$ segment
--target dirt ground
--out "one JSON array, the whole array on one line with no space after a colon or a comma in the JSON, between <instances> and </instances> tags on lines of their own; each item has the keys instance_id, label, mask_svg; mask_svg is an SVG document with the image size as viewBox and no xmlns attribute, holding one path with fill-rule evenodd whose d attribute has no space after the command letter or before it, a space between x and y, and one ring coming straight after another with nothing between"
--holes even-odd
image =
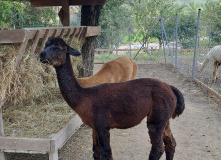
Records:
<instances>
[{"instance_id":1,"label":"dirt ground","mask_svg":"<svg viewBox=\"0 0 221 160\"><path fill-rule=\"evenodd\" d=\"M180 74L171 64L140 64L138 67L138 73L137 78L150 77L159 79L180 89L184 95L186 106L186 108L181 116L175 119L171 120L171 129L177 142L176 152L174 159L177 160L221 160L221 101L198 86L189 79ZM111 144L114 160L139 160L148 159L148 157L151 145L149 140L148 131L146 124L146 119L144 119L141 124L133 128L124 130L116 129L111 130ZM92 130L86 126L84 124L68 141L59 151L59 160L92 160ZM96 65L95 70L99 69L100 65ZM161 159L165 159L165 154L164 154Z\"/></svg>"}]
</instances>

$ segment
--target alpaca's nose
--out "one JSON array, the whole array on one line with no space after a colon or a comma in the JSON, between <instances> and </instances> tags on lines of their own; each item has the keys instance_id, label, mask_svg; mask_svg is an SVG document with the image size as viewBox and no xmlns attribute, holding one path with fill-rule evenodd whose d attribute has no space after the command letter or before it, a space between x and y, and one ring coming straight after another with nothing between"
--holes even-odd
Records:
<instances>
[{"instance_id":1,"label":"alpaca's nose","mask_svg":"<svg viewBox=\"0 0 221 160\"><path fill-rule=\"evenodd\" d=\"M42 51L40 55L40 57L42 57L46 55L46 51Z\"/></svg>"},{"instance_id":2,"label":"alpaca's nose","mask_svg":"<svg viewBox=\"0 0 221 160\"><path fill-rule=\"evenodd\" d=\"M42 51L40 55L40 59L44 59L46 56L46 51Z\"/></svg>"},{"instance_id":3,"label":"alpaca's nose","mask_svg":"<svg viewBox=\"0 0 221 160\"><path fill-rule=\"evenodd\" d=\"M47 59L46 56L47 51L46 53L46 51L42 51L40 55L40 61L43 62Z\"/></svg>"}]
</instances>

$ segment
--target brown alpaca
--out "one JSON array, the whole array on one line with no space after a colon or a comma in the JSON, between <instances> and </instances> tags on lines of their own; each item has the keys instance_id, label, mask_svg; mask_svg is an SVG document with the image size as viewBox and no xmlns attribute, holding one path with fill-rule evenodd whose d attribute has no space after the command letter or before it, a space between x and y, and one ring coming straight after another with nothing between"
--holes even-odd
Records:
<instances>
[{"instance_id":1,"label":"brown alpaca","mask_svg":"<svg viewBox=\"0 0 221 160\"><path fill-rule=\"evenodd\" d=\"M51 65L55 68L60 89L61 92L64 98L69 105L81 118L85 124L92 128L93 132L93 156L95 160L113 160L110 144L110 129L114 128L123 129L129 128L138 125L147 116L147 125L152 146L149 156L149 160L159 160L165 149L167 160L172 160L175 152L176 142L171 132L170 127L169 119L181 115L185 107L184 100L182 93L176 88L156 79L148 78L137 79L118 83L107 83L86 88L81 87L78 83L72 68L69 54L77 56L81 53L70 47L60 38L52 38L47 41L45 48L41 53L40 60L43 63L47 63Z\"/></svg>"},{"instance_id":2,"label":"brown alpaca","mask_svg":"<svg viewBox=\"0 0 221 160\"><path fill-rule=\"evenodd\" d=\"M104 83L113 83L126 81L131 80L136 78L137 70L137 64L129 57L121 57L117 58L104 64L103 65L101 69L96 74L89 77L83 78L77 78L78 83L83 87L88 87Z\"/></svg>"}]
</instances>

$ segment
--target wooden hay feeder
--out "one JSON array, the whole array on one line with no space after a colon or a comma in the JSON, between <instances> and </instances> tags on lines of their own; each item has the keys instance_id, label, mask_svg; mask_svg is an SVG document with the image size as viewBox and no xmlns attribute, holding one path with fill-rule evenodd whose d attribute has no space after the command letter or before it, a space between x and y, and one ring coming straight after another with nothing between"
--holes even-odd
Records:
<instances>
[{"instance_id":1,"label":"wooden hay feeder","mask_svg":"<svg viewBox=\"0 0 221 160\"><path fill-rule=\"evenodd\" d=\"M23 153L34 153L49 154L49 160L58 160L58 149L61 148L68 138L72 136L75 131L82 123L82 122L79 116L75 115L74 118L69 121L66 126L57 133L52 135L47 138L24 138L8 137L4 137L4 131L2 113L2 107L4 102L0 100L0 159L5 160L4 152ZM71 42L75 38L83 39L83 38L92 36L96 36L100 34L101 28L97 26L88 26L86 27L82 26L80 27L71 27L37 28L30 28L15 30L0 31L0 44L7 43L11 43L13 44L20 43L20 48L16 56L15 71L19 70L19 68L21 61L29 40L33 40L33 43L31 47L31 53L34 53L40 39L43 41L40 46L40 50L42 50L46 41L50 37L59 37L67 39Z\"/></svg>"}]
</instances>

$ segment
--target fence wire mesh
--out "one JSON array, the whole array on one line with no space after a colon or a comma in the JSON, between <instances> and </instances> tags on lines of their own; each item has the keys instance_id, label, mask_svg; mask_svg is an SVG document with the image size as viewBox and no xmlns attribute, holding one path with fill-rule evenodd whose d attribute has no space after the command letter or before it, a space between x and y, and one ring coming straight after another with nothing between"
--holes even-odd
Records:
<instances>
[{"instance_id":1,"label":"fence wire mesh","mask_svg":"<svg viewBox=\"0 0 221 160\"><path fill-rule=\"evenodd\" d=\"M196 26L197 19L195 19L195 25L187 29L193 33L181 41L176 41L176 33L175 22L173 27L165 29L165 33L162 34L162 27L160 24L155 28L151 34L157 34L161 33L163 41L159 42L158 39L149 38L146 43L144 39L139 39L139 36L132 28L128 27L124 32L112 31L108 31L102 32L100 36L96 38L98 43L97 43L95 55L95 62L105 62L113 59L120 56L129 56L133 58L138 63L149 63L147 64L156 63L168 63L177 64L176 66L180 72L187 77L192 78L196 78L219 93L221 93L221 82L219 78L212 84L214 66L211 60L201 73L199 70L199 63L203 62L205 58L207 53L215 46L219 45L218 40L220 36L210 31L205 32L206 24L202 22L199 27L199 31L196 50L195 68L193 70L194 58L194 52L195 48L197 27ZM218 70L218 75L221 75L221 70ZM178 22L178 35L180 30ZM176 48L176 42L177 44L177 51ZM194 71L194 77L193 76Z\"/></svg>"}]
</instances>

